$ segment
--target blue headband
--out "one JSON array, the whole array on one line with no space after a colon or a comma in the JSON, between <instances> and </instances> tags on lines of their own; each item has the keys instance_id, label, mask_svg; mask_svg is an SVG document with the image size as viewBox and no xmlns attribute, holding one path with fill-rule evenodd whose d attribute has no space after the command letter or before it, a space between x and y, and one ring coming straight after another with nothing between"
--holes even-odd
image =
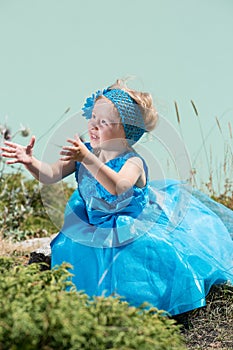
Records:
<instances>
[{"instance_id":1,"label":"blue headband","mask_svg":"<svg viewBox=\"0 0 233 350\"><path fill-rule=\"evenodd\" d=\"M143 118L139 107L135 100L131 98L131 96L125 91L121 89L106 89L102 91L98 90L94 95L93 93L91 97L87 98L83 108L83 115L89 120L92 116L92 111L94 107L94 104L98 96L104 96L110 100L114 104L117 109L121 119L124 129L126 137L132 143L137 142L141 138L145 131L145 126Z\"/></svg>"}]
</instances>

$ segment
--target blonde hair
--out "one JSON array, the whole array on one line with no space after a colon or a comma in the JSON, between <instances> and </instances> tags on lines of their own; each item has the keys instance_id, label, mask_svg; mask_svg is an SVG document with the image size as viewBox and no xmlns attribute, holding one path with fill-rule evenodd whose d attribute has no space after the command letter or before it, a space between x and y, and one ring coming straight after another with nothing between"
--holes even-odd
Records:
<instances>
[{"instance_id":1,"label":"blonde hair","mask_svg":"<svg viewBox=\"0 0 233 350\"><path fill-rule=\"evenodd\" d=\"M151 94L134 90L127 87L126 83L127 79L117 79L117 80L114 84L110 86L110 89L121 89L127 92L135 101L138 105L142 114L145 126L146 131L152 131L156 126L158 119L158 113L155 108L153 104L153 102Z\"/></svg>"}]
</instances>

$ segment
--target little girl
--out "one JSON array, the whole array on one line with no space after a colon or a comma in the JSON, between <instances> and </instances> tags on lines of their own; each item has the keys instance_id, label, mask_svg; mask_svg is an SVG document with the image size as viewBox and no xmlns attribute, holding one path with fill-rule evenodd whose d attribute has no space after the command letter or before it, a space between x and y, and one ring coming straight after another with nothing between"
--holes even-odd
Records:
<instances>
[{"instance_id":1,"label":"little girl","mask_svg":"<svg viewBox=\"0 0 233 350\"><path fill-rule=\"evenodd\" d=\"M114 85L89 97L83 108L83 114L88 120L89 143L82 142L78 136L68 140L69 145L62 148L60 160L51 165L38 161L32 154L35 138L33 136L27 148L11 142L5 142L6 146L2 148L4 157L14 158L7 163L22 163L39 180L44 183L53 183L74 172L78 185L67 204L63 227L51 244L52 254L52 266L58 265L65 261L73 265L73 281L79 290L83 290L89 295L120 295L131 304L137 306L146 302L173 315L185 312L205 305L205 298L212 285L226 282L233 283L233 242L231 238L233 217L233 212L196 191L194 195L178 181L149 181L147 165L144 160L132 147L142 136L146 132L150 131L156 126L157 114L149 94L131 90L118 81Z\"/></svg>"}]
</instances>

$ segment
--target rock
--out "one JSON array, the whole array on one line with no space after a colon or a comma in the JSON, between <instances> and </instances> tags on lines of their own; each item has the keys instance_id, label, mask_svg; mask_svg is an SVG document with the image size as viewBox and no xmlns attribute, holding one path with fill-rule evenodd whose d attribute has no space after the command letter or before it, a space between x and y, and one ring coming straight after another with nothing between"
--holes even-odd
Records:
<instances>
[{"instance_id":1,"label":"rock","mask_svg":"<svg viewBox=\"0 0 233 350\"><path fill-rule=\"evenodd\" d=\"M35 251L30 253L30 257L28 263L28 265L35 263L44 263L40 265L40 270L43 271L51 269L51 257L50 255L46 255L42 253Z\"/></svg>"}]
</instances>

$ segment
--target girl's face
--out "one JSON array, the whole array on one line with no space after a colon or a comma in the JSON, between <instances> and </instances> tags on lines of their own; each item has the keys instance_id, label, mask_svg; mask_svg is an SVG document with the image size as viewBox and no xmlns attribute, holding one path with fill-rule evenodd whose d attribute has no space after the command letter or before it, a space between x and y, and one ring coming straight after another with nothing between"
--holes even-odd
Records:
<instances>
[{"instance_id":1,"label":"girl's face","mask_svg":"<svg viewBox=\"0 0 233 350\"><path fill-rule=\"evenodd\" d=\"M125 139L125 134L124 129L119 116L117 110L111 101L104 97L102 97L96 101L93 109L92 116L88 123L88 129L90 140L91 146L94 148L109 149L113 150L113 149L120 140Z\"/></svg>"}]
</instances>

